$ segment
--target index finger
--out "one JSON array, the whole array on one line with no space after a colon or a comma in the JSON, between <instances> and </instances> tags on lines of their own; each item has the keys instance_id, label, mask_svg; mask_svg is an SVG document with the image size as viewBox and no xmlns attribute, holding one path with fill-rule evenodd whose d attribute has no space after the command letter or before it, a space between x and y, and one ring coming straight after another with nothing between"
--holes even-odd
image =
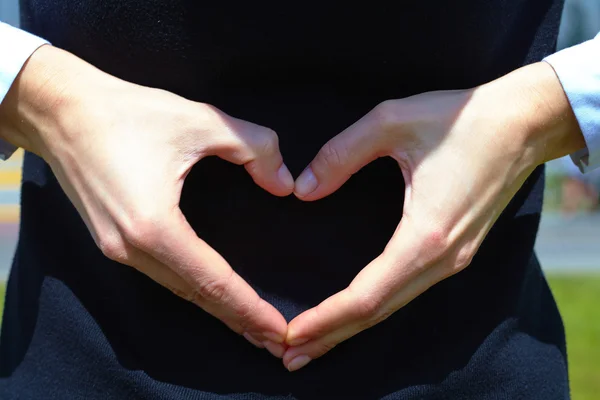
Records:
<instances>
[{"instance_id":1,"label":"index finger","mask_svg":"<svg viewBox=\"0 0 600 400\"><path fill-rule=\"evenodd\" d=\"M357 275L347 288L330 297L315 307L303 313L289 323L286 343L291 346L301 346L292 353L310 352L311 359L342 341L382 321L443 278L443 270L423 260L431 260L432 255L428 254L427 246L421 242L410 227L408 221L402 221L387 247L385 252L370 263Z\"/></svg>"},{"instance_id":2,"label":"index finger","mask_svg":"<svg viewBox=\"0 0 600 400\"><path fill-rule=\"evenodd\" d=\"M284 340L287 329L287 323L283 316L270 304L261 298L251 286L241 278L221 256L205 242L198 237L178 208L174 216L162 227L155 241L145 250L155 258L167 266L189 283L196 293L194 301L206 311L224 322L239 334L248 333L258 340L269 340L280 343Z\"/></svg>"}]
</instances>

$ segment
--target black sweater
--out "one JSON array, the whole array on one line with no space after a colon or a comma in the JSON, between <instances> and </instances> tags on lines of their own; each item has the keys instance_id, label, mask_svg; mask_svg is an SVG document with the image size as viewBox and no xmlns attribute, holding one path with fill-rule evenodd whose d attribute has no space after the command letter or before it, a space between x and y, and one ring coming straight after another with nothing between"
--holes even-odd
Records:
<instances>
[{"instance_id":1,"label":"black sweater","mask_svg":"<svg viewBox=\"0 0 600 400\"><path fill-rule=\"evenodd\" d=\"M5 399L256 399L568 399L566 355L561 319L533 251L543 196L543 170L535 171L499 219L468 269L434 286L383 323L352 338L304 369L290 375L267 351L256 349L197 307L180 299L133 269L107 260L96 247L82 220L61 189L47 164L33 154L25 155L20 239L9 282L0 346L0 398ZM466 88L485 83L554 51L562 0L349 1L253 2L218 0L23 0L21 9L24 28L79 56L108 73L139 84L165 89L194 100L210 103L233 115L274 129L279 135L283 156L295 177L306 166L322 145L382 101L434 90ZM214 158L201 161L187 178L180 206L199 235L219 251L242 276L289 319L346 286L361 268L381 252L402 215L403 177L392 159L379 159L357 174L335 194L314 203L272 196L257 187L242 168Z\"/></svg>"}]
</instances>

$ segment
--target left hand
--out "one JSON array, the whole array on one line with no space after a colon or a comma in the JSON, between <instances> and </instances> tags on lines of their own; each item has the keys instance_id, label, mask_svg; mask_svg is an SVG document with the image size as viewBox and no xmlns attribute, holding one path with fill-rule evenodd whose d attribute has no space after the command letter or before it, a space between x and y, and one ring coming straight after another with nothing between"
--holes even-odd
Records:
<instances>
[{"instance_id":1,"label":"left hand","mask_svg":"<svg viewBox=\"0 0 600 400\"><path fill-rule=\"evenodd\" d=\"M549 64L539 63L521 69L490 83L471 90L433 92L402 99L383 102L364 117L328 142L296 181L296 195L302 200L313 201L333 193L353 174L378 157L391 156L399 163L406 185L405 202L401 222L382 254L363 269L347 288L298 316L289 324L286 343L291 346L284 355L284 366L292 371L323 355L341 342L382 321L436 283L466 268L494 223L530 174L541 163L575 151L585 146L580 130L558 79Z\"/></svg>"}]
</instances>

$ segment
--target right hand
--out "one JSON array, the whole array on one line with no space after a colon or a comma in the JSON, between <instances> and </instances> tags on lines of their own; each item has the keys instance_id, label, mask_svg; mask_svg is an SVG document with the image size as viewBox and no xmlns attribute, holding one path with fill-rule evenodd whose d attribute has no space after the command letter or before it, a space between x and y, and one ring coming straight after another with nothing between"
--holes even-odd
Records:
<instances>
[{"instance_id":1,"label":"right hand","mask_svg":"<svg viewBox=\"0 0 600 400\"><path fill-rule=\"evenodd\" d=\"M292 193L294 182L280 155L277 136L272 130L234 118L209 105L192 102L168 92L125 82L99 71L68 53L49 46L42 46L29 60L0 108L0 132L3 137L42 156L52 169L63 189L79 212L98 246L108 258L135 268L181 297L193 302L259 347L265 346L277 356L283 355L287 324L283 316L252 289L215 250L197 236L178 207L184 179L194 164L205 157L215 155L230 162L244 166L257 184L274 195L285 196ZM47 72L53 65L69 74Z\"/></svg>"}]
</instances>

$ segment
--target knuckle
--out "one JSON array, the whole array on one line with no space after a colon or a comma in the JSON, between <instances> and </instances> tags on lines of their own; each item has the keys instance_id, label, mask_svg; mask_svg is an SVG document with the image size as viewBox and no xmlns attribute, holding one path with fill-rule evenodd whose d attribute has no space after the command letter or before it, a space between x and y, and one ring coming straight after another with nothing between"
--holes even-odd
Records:
<instances>
[{"instance_id":1,"label":"knuckle","mask_svg":"<svg viewBox=\"0 0 600 400\"><path fill-rule=\"evenodd\" d=\"M277 152L279 147L279 143L278 136L273 130L265 127L263 133L260 137L259 141L257 145L259 154L265 154L269 155Z\"/></svg>"},{"instance_id":2,"label":"knuckle","mask_svg":"<svg viewBox=\"0 0 600 400\"><path fill-rule=\"evenodd\" d=\"M226 303L228 295L229 283L229 278L225 279L221 278L213 278L211 279L207 278L199 282L197 286L197 295L206 300L210 301L211 303L222 304Z\"/></svg>"},{"instance_id":3,"label":"knuckle","mask_svg":"<svg viewBox=\"0 0 600 400\"><path fill-rule=\"evenodd\" d=\"M149 210L144 211L143 209L135 214L126 219L120 226L120 229L125 240L132 245L139 249L146 250L154 247L160 242L160 238L164 230L161 226L159 214Z\"/></svg>"},{"instance_id":4,"label":"knuckle","mask_svg":"<svg viewBox=\"0 0 600 400\"><path fill-rule=\"evenodd\" d=\"M444 230L440 229L430 229L424 234L422 243L425 248L434 250L434 254L444 254L448 246L448 234Z\"/></svg>"},{"instance_id":5,"label":"knuckle","mask_svg":"<svg viewBox=\"0 0 600 400\"><path fill-rule=\"evenodd\" d=\"M433 224L423 223L419 228L413 235L412 256L423 269L436 265L446 259L451 252L451 241L449 238L450 232L446 229L435 226L430 226ZM395 246L390 243L383 251L382 256L387 259L389 263L396 263L398 259L398 251Z\"/></svg>"},{"instance_id":6,"label":"knuckle","mask_svg":"<svg viewBox=\"0 0 600 400\"><path fill-rule=\"evenodd\" d=\"M258 171L259 165L256 161L275 155L279 152L279 142L277 134L272 130L268 128L261 128L259 132L253 135L245 142L237 138L231 143L227 152L229 155L227 158L238 164L244 164L250 173Z\"/></svg>"},{"instance_id":7,"label":"knuckle","mask_svg":"<svg viewBox=\"0 0 600 400\"><path fill-rule=\"evenodd\" d=\"M446 227L428 227L420 236L420 245L417 250L421 254L424 267L432 267L441 268L445 277L450 276L466 268L472 261L477 249L476 243L465 243L461 238L461 233L454 230L450 226Z\"/></svg>"},{"instance_id":8,"label":"knuckle","mask_svg":"<svg viewBox=\"0 0 600 400\"><path fill-rule=\"evenodd\" d=\"M342 144L335 140L331 140L324 145L321 149L319 155L318 160L315 161L322 163L323 167L327 169L334 169L343 166L347 161L349 157L349 153L347 148Z\"/></svg>"},{"instance_id":9,"label":"knuckle","mask_svg":"<svg viewBox=\"0 0 600 400\"><path fill-rule=\"evenodd\" d=\"M383 130L387 130L397 126L399 122L398 109L397 100L387 100L380 103L373 109L372 114L376 124Z\"/></svg>"},{"instance_id":10,"label":"knuckle","mask_svg":"<svg viewBox=\"0 0 600 400\"><path fill-rule=\"evenodd\" d=\"M97 245L103 255L110 259L114 261L123 263L127 259L126 254L126 250L123 242L119 236L115 234L108 235L101 235L97 241Z\"/></svg>"},{"instance_id":11,"label":"knuckle","mask_svg":"<svg viewBox=\"0 0 600 400\"><path fill-rule=\"evenodd\" d=\"M457 251L452 264L451 262L450 270L455 273L461 271L470 265L475 254L475 251L469 246L463 246Z\"/></svg>"},{"instance_id":12,"label":"knuckle","mask_svg":"<svg viewBox=\"0 0 600 400\"><path fill-rule=\"evenodd\" d=\"M354 310L356 318L360 321L370 321L376 318L382 308L383 302L378 296L363 296L356 302L356 306Z\"/></svg>"},{"instance_id":13,"label":"knuckle","mask_svg":"<svg viewBox=\"0 0 600 400\"><path fill-rule=\"evenodd\" d=\"M447 258L450 248L449 231L438 227L429 227L419 234L419 244L415 249L419 255L419 257L423 263L424 266L428 266L436 264Z\"/></svg>"}]
</instances>

